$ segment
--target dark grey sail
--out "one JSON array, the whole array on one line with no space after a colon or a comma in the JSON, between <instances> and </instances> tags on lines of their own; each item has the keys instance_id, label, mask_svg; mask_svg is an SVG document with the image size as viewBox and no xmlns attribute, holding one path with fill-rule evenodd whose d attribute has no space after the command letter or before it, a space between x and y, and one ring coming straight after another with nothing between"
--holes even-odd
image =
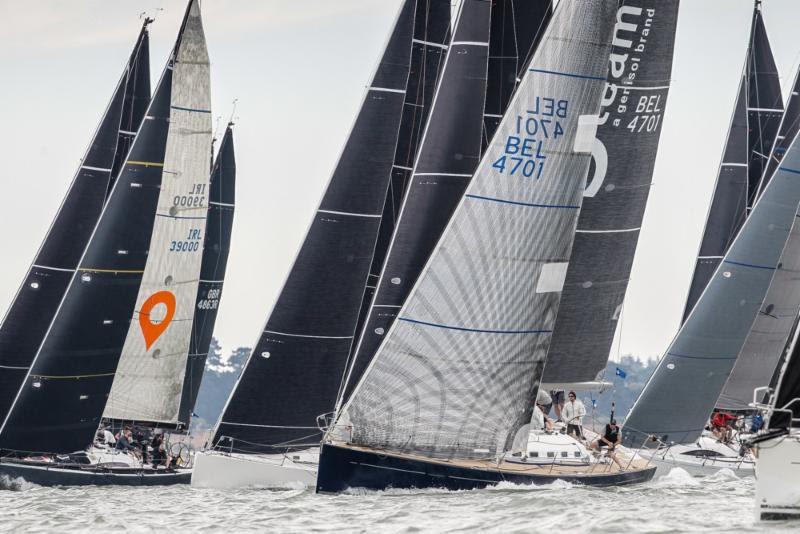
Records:
<instances>
[{"instance_id":1,"label":"dark grey sail","mask_svg":"<svg viewBox=\"0 0 800 534\"><path fill-rule=\"evenodd\" d=\"M800 230L796 220L761 308L740 354L717 403L717 408L732 411L750 411L754 389L767 386L774 387L780 370L782 354L800 308L800 285L796 284L800 266ZM800 126L800 74L795 79L781 124L771 152L772 156L763 177L771 176L780 164L789 145L796 135ZM762 187L767 181L762 178Z\"/></svg>"},{"instance_id":2,"label":"dark grey sail","mask_svg":"<svg viewBox=\"0 0 800 534\"><path fill-rule=\"evenodd\" d=\"M667 442L688 443L695 441L701 434L758 314L762 309L764 299L795 221L800 197L800 146L796 137L780 165L761 195L703 294L675 337L629 414L624 424L623 433L626 445L639 446L651 434Z\"/></svg>"},{"instance_id":3,"label":"dark grey sail","mask_svg":"<svg viewBox=\"0 0 800 534\"><path fill-rule=\"evenodd\" d=\"M403 4L358 116L303 243L260 337L230 397L212 438L212 442L240 452L270 452L318 444L321 436L317 426L317 416L332 411L356 326L395 159L408 88L418 86L420 71L409 73L416 20L427 20L441 10L428 9L431 2L424 0L406 0ZM431 22L437 29L442 24ZM414 128L405 128L407 135Z\"/></svg>"},{"instance_id":4,"label":"dark grey sail","mask_svg":"<svg viewBox=\"0 0 800 534\"><path fill-rule=\"evenodd\" d=\"M128 152L131 142L143 119L150 97L149 47L148 18L143 25L131 55L78 170L34 260L6 314L0 327L0 422L6 417L65 292L102 210L114 181Z\"/></svg>"},{"instance_id":5,"label":"dark grey sail","mask_svg":"<svg viewBox=\"0 0 800 534\"><path fill-rule=\"evenodd\" d=\"M542 381L550 384L595 381L605 369L624 300L650 189L670 83L679 1L675 0L627 0L620 6L617 16L609 71L592 152L593 162L589 172L574 242Z\"/></svg>"},{"instance_id":6,"label":"dark grey sail","mask_svg":"<svg viewBox=\"0 0 800 534\"><path fill-rule=\"evenodd\" d=\"M770 430L785 429L796 426L796 420L800 419L800 403L792 401L800 397L800 345L798 341L800 334L800 321L795 321L791 336L787 341L783 354L781 367L777 374L777 381L771 401L772 407L781 410L786 409L792 412L779 411L773 412L769 418L767 425Z\"/></svg>"},{"instance_id":7,"label":"dark grey sail","mask_svg":"<svg viewBox=\"0 0 800 534\"><path fill-rule=\"evenodd\" d=\"M199 390L215 324L222 292L229 252L235 205L235 190L236 168L232 124L229 124L221 143L215 163L212 169L209 196L209 203L198 293L181 399L179 420L188 428Z\"/></svg>"},{"instance_id":8,"label":"dark grey sail","mask_svg":"<svg viewBox=\"0 0 800 534\"><path fill-rule=\"evenodd\" d=\"M484 2L470 0L464 3L456 29L415 167L382 273L354 354L340 403L348 399L385 337L451 217L479 162L488 136L484 128L484 108L491 102L493 114L502 116L514 90L521 63L530 51L524 50L522 59L514 52L513 85L506 83L510 67L501 65L496 61L492 72L488 73L492 26L504 28L503 22L514 7L498 2L491 6ZM544 27L552 12L550 2L527 3L525 13L540 17L536 22L525 19L522 27L535 31ZM519 41L532 47L537 39L534 33ZM510 48L517 40L501 33L508 41L506 47ZM530 10L534 3L539 9ZM490 99L487 88L493 91Z\"/></svg>"},{"instance_id":9,"label":"dark grey sail","mask_svg":"<svg viewBox=\"0 0 800 534\"><path fill-rule=\"evenodd\" d=\"M20 452L67 453L84 449L93 439L107 401L124 341L128 331L148 254L165 163L165 155L170 125L171 108L179 107L189 93L180 81L177 92L173 90L175 58L181 51L181 43L193 14L199 17L196 0L191 0L176 45L124 164L76 269L70 269L69 285L40 346L0 428L0 449Z\"/></svg>"},{"instance_id":10,"label":"dark grey sail","mask_svg":"<svg viewBox=\"0 0 800 534\"><path fill-rule=\"evenodd\" d=\"M758 1L754 11L744 70L723 156L720 166L711 204L683 316L686 320L742 225L764 185L770 180L772 174L766 174L770 151L776 138L783 113L783 103L778 75L761 14Z\"/></svg>"}]
</instances>

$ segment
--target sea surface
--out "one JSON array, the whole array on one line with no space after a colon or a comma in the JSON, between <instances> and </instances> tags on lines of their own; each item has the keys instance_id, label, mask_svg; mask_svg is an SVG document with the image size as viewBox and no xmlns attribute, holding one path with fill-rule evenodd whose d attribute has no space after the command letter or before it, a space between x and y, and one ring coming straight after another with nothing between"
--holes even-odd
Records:
<instances>
[{"instance_id":1,"label":"sea surface","mask_svg":"<svg viewBox=\"0 0 800 534\"><path fill-rule=\"evenodd\" d=\"M310 489L249 489L220 491L180 486L157 488L92 487L88 488L44 488L17 481L4 481L6 490L0 490L0 532L93 532L105 534L123 532L378 532L598 532L618 534L696 532L799 532L800 522L760 523L754 520L754 479L739 479L729 470L707 478L694 478L677 468L667 475L643 485L608 489L593 489L562 483L536 487L503 485L489 489L457 492L430 490L353 491L342 495L317 495Z\"/></svg>"}]
</instances>

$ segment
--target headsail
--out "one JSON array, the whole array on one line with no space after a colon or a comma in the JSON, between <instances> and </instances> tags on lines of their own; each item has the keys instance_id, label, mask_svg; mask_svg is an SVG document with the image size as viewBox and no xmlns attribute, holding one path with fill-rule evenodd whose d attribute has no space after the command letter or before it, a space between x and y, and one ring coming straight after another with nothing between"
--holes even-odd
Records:
<instances>
[{"instance_id":1,"label":"headsail","mask_svg":"<svg viewBox=\"0 0 800 534\"><path fill-rule=\"evenodd\" d=\"M189 351L206 231L209 191L208 155L211 149L211 114L209 61L198 2L192 1L189 6L173 61L169 126L157 212L145 268L130 325L104 413L105 418L126 421L148 422L178 426L181 395Z\"/></svg>"},{"instance_id":2,"label":"headsail","mask_svg":"<svg viewBox=\"0 0 800 534\"><path fill-rule=\"evenodd\" d=\"M356 325L398 145L398 131L413 132L413 128L402 128L401 122L416 115L405 113L407 91L421 82L419 70L409 75L415 20L423 20L444 10L427 9L437 0L406 0L402 5L394 27L341 156L287 279L255 347L230 397L212 438L213 445L225 440L224 446L242 452L273 452L288 448L315 445L319 442L317 416L332 411Z\"/></svg>"},{"instance_id":3,"label":"headsail","mask_svg":"<svg viewBox=\"0 0 800 534\"><path fill-rule=\"evenodd\" d=\"M531 419L531 404L541 373L558 305L589 163L594 127L584 116L597 114L606 73L616 2L561 0L505 116L446 229L384 341L340 415L338 423L352 430L352 443L418 452L433 456L486 457L506 450L517 430Z\"/></svg>"},{"instance_id":4,"label":"headsail","mask_svg":"<svg viewBox=\"0 0 800 534\"><path fill-rule=\"evenodd\" d=\"M222 140L210 179L209 204L201 269L182 395L178 420L187 427L191 421L191 416L199 390L215 324L223 287L229 251L235 205L235 190L236 168L232 124L229 124Z\"/></svg>"},{"instance_id":5,"label":"headsail","mask_svg":"<svg viewBox=\"0 0 800 534\"><path fill-rule=\"evenodd\" d=\"M605 369L621 312L652 179L669 88L679 0L627 0L618 10L608 75L593 153L593 164L590 170L555 326L542 381L546 383L591 382Z\"/></svg>"},{"instance_id":6,"label":"headsail","mask_svg":"<svg viewBox=\"0 0 800 534\"><path fill-rule=\"evenodd\" d=\"M776 138L783 111L783 105L778 74L762 18L760 5L757 1L754 11L744 70L719 171L683 316L685 321L706 287L711 277L742 226L760 192L772 176L765 173L771 149Z\"/></svg>"},{"instance_id":7,"label":"headsail","mask_svg":"<svg viewBox=\"0 0 800 534\"><path fill-rule=\"evenodd\" d=\"M665 353L624 423L623 433L626 444L639 446L649 434L674 443L691 443L700 436L757 315L762 308L764 298L795 220L800 197L800 145L795 139L718 268L705 291Z\"/></svg>"},{"instance_id":8,"label":"headsail","mask_svg":"<svg viewBox=\"0 0 800 534\"><path fill-rule=\"evenodd\" d=\"M181 52L181 36L161 78L142 124L76 270L72 272L68 288L9 411L0 428L0 449L20 451L63 453L81 450L92 441L106 403L136 300L146 263L161 185L174 177L161 175L182 168L164 168L167 145L177 148L170 141L171 107L186 106L188 95L178 91L173 95L172 86L183 87L180 68L173 69L174 54ZM191 0L186 17L199 16L196 0ZM180 159L181 150L170 152L169 158ZM208 172L206 149L201 157Z\"/></svg>"},{"instance_id":9,"label":"headsail","mask_svg":"<svg viewBox=\"0 0 800 534\"><path fill-rule=\"evenodd\" d=\"M150 98L150 88L148 18L143 25L131 55L86 153L60 208L24 280L0 325L0 421L5 419L63 297L102 210L110 190L124 160L134 136L142 121Z\"/></svg>"},{"instance_id":10,"label":"headsail","mask_svg":"<svg viewBox=\"0 0 800 534\"><path fill-rule=\"evenodd\" d=\"M539 17L535 22L528 19L516 18L521 30L537 30L545 25L551 14L550 3L528 2L523 9L515 10L516 3L498 2L491 5L480 0L465 0L461 8L448 56L412 177L377 286L376 293L370 304L365 324L356 345L341 402L346 401L383 340L436 244L477 167L488 136L486 121L493 134L516 86L516 80L529 49L524 50L520 59L516 46L521 42L533 47L537 35L526 35L524 39L516 39L516 25L506 29L504 22L510 10L517 17L528 15ZM514 48L507 60L497 57L491 62L491 44L495 45L494 54L502 54L503 49ZM489 33L495 27L500 33L496 41ZM486 79L488 66L493 66L490 79ZM487 105L492 112L487 115L484 110Z\"/></svg>"}]
</instances>

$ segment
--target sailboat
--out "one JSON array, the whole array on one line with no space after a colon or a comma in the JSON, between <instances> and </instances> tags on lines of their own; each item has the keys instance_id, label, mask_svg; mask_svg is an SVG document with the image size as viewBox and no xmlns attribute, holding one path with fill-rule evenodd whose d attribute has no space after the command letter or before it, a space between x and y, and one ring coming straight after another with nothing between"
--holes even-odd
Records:
<instances>
[{"instance_id":1,"label":"sailboat","mask_svg":"<svg viewBox=\"0 0 800 534\"><path fill-rule=\"evenodd\" d=\"M753 446L757 452L755 505L757 518L763 520L800 519L800 443L800 359L798 339L800 335L800 322L795 320L791 338L787 342L783 356L784 362L778 374L778 381L773 391L770 387L768 403L755 402L755 407L764 410L767 417L766 431L750 441L749 445ZM788 165L792 163L786 157L783 164ZM800 164L800 158L794 158L793 163Z\"/></svg>"},{"instance_id":2,"label":"sailboat","mask_svg":"<svg viewBox=\"0 0 800 534\"><path fill-rule=\"evenodd\" d=\"M556 315L589 165L614 31L622 31L627 8L606 2L561 1L557 7L498 130L426 264L377 351L325 437L321 451L316 491L337 492L353 486L371 489L418 487L477 488L502 482L543 483L559 479L595 485L627 484L650 479L654 469L632 459L626 470L592 464L580 449L563 462L553 456L545 462L527 462L510 454L516 435L529 421Z\"/></svg>"},{"instance_id":3,"label":"sailboat","mask_svg":"<svg viewBox=\"0 0 800 534\"><path fill-rule=\"evenodd\" d=\"M377 243L368 243L372 258L368 277L347 291L359 297L360 309L351 309L358 314L341 316L357 318L357 322L348 321L350 332L357 333L362 330L380 273L390 254L391 247L408 201L422 182L427 188L430 203L440 202L468 181L479 159L482 142L490 135L487 131L502 112L515 85L519 62L523 61L539 28L550 13L550 2L520 3L510 0L490 4L470 0L460 7L451 37L449 2L432 2L425 0L416 3L416 27L412 53L412 67L407 85L406 106L426 113L422 117L403 117L395 157L394 172L384 204ZM296 482L314 485L320 433L307 438L313 447L299 443L284 443L282 447L293 446L293 450L265 465L263 460L271 460L263 454L240 455L242 470L231 478L232 465L226 465L223 473L201 477L203 466L213 459L220 466L231 464L238 451L232 449L227 457L218 454L198 459L192 484L213 485L278 484ZM316 415L330 413L334 407L346 363L351 358L357 336L349 336L346 343L348 351L336 365L337 373L324 378L335 387L314 412L304 415L302 421L315 425ZM219 424L224 429L234 403L254 405L253 399L237 394L244 380L264 379L247 368ZM262 403L261 421L273 422L280 412L273 399L272 404ZM285 381L288 372L303 361L295 359L292 363L285 362L277 375L265 375L271 381ZM475 47L474 42L488 41L489 31L497 29L494 48ZM254 431L250 426L248 433L258 432L263 444L276 438L276 430ZM413 66L431 52L436 54L425 70ZM216 441L218 453L234 443L220 439ZM234 426L228 426L241 440L243 432ZM484 104L492 98L491 113L487 113ZM424 172L418 168L424 158L428 166ZM410 124L419 125L420 130L407 131ZM274 332L267 332L266 339L274 338ZM281 300L273 312L273 318L280 306ZM297 402L308 402L301 395ZM409 142L407 133L415 136Z\"/></svg>"},{"instance_id":4,"label":"sailboat","mask_svg":"<svg viewBox=\"0 0 800 534\"><path fill-rule=\"evenodd\" d=\"M748 237L742 233L756 210L771 210L769 202L757 208L771 181L781 174L781 161L797 131L797 96L792 94L789 113L784 114L777 72L762 19L760 2L755 3L745 66L686 307L683 326L629 414L623 429L627 446L638 447L644 443L655 448L640 453L665 470L678 466L698 476L729 468L744 476L753 475L754 458L738 443L724 443L703 429L714 408L750 413L753 385L766 385L770 381L800 303L800 297L787 281L795 275L797 245L791 246L793 219L761 219L782 224L780 231L768 230L769 239L762 242L753 237L765 229L751 226ZM758 275L732 272L731 268L759 271ZM726 316L724 324L713 317Z\"/></svg>"},{"instance_id":5,"label":"sailboat","mask_svg":"<svg viewBox=\"0 0 800 534\"><path fill-rule=\"evenodd\" d=\"M172 284L198 278L186 269L200 265L201 248L176 243L199 236L195 230L205 226L209 175L210 129L209 65L198 1L190 0L175 46L142 121L101 212L75 269L61 269L69 274L68 284L21 384L0 427L0 474L44 485L125 484L147 485L188 482L189 473L132 466L113 457L113 453L98 454L90 450L109 396L132 324L140 326L140 342L152 357L171 349L158 339L169 333L172 316L182 317L186 308L193 311L197 292L196 281L193 293L176 295ZM191 208L202 214L198 217L181 215L181 196L191 196ZM170 254L181 254L181 262L167 260Z\"/></svg>"}]
</instances>

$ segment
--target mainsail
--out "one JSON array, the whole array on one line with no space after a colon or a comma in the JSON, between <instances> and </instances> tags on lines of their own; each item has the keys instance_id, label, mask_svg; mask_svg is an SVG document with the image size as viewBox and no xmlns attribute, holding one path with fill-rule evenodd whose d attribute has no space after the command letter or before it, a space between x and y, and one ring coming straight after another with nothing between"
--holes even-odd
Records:
<instances>
[{"instance_id":1,"label":"mainsail","mask_svg":"<svg viewBox=\"0 0 800 534\"><path fill-rule=\"evenodd\" d=\"M179 411L192 331L206 231L210 172L208 162L212 137L209 63L199 6L194 0L188 8L172 68L171 100L165 158L158 161L163 170L155 222L141 285L104 414L106 419L179 425Z\"/></svg>"},{"instance_id":2,"label":"mainsail","mask_svg":"<svg viewBox=\"0 0 800 534\"><path fill-rule=\"evenodd\" d=\"M0 326L0 421L5 419L58 308L102 210L114 181L120 170L134 136L142 121L150 98L149 48L148 25L152 20L147 19L144 23L123 73L55 218L38 252Z\"/></svg>"},{"instance_id":3,"label":"mainsail","mask_svg":"<svg viewBox=\"0 0 800 534\"><path fill-rule=\"evenodd\" d=\"M206 232L204 241L202 263L195 307L194 317L178 418L179 422L188 427L199 390L215 324L222 292L229 252L235 205L235 190L236 168L232 124L229 124L219 148L217 157L211 172Z\"/></svg>"},{"instance_id":4,"label":"mainsail","mask_svg":"<svg viewBox=\"0 0 800 534\"><path fill-rule=\"evenodd\" d=\"M413 136L414 127L403 122L417 119L416 113L406 113L408 92L424 83L425 69L410 71L412 46L425 45L424 50L442 47L442 43L429 40L438 37L425 33L427 28L442 28L441 21L430 20L435 16L450 17L448 0L406 0L403 4L347 142L292 268L264 329L230 397L212 438L213 445L226 439L225 446L241 452L273 452L288 448L316 445L321 437L316 421L319 415L332 411L357 322L398 146L409 142L410 137L398 140L399 132Z\"/></svg>"},{"instance_id":5,"label":"mainsail","mask_svg":"<svg viewBox=\"0 0 800 534\"><path fill-rule=\"evenodd\" d=\"M516 25L506 29L504 23L509 11L517 17L524 15L537 17L535 21L525 18L516 18L521 30L535 32L546 25L551 13L550 2L528 2L524 9L515 10L515 3L498 2L493 5L477 0L464 0L445 65L410 183L369 311L356 345L341 402L346 401L383 340L436 244L477 167L489 133L485 129L485 120L500 120L516 86L516 81L530 48L521 53L517 50ZM534 33L518 41L532 47L536 39ZM508 53L510 62L496 57L491 62L492 42L495 54ZM495 42L490 35L492 27L499 31ZM489 65L493 79L486 79ZM489 123L492 135L497 124ZM484 109L488 104L492 113L485 114Z\"/></svg>"},{"instance_id":6,"label":"mainsail","mask_svg":"<svg viewBox=\"0 0 800 534\"><path fill-rule=\"evenodd\" d=\"M717 408L736 411L753 410L749 405L753 400L753 389L770 385L778 369L780 359L795 322L800 306L800 286L797 282L800 275L800 230L795 219L789 238L782 253L768 291L724 388L717 402ZM797 134L800 123L800 73L799 70L771 153L772 155L763 178L769 177L780 164L788 146Z\"/></svg>"},{"instance_id":7,"label":"mainsail","mask_svg":"<svg viewBox=\"0 0 800 534\"><path fill-rule=\"evenodd\" d=\"M341 413L337 423L352 432L351 443L398 450L419 451L431 456L487 457L505 451L517 430L531 419L531 404L541 373L556 314L588 169L595 126L590 116L597 114L606 73L617 2L561 0L501 124L445 230L385 339Z\"/></svg>"},{"instance_id":8,"label":"mainsail","mask_svg":"<svg viewBox=\"0 0 800 534\"><path fill-rule=\"evenodd\" d=\"M778 74L761 14L760 2L757 2L754 11L744 70L719 171L683 316L684 322L703 292L745 220L771 175L764 172L770 160L769 155L776 137L783 112L783 105Z\"/></svg>"},{"instance_id":9,"label":"mainsail","mask_svg":"<svg viewBox=\"0 0 800 534\"><path fill-rule=\"evenodd\" d=\"M199 11L196 0L191 0L181 34L119 175L76 269L70 269L69 285L25 378L0 429L0 449L33 452L67 453L82 449L91 443L104 409L127 333L146 263L162 184L176 179L172 173L183 171L183 165L165 168L165 161L184 161L181 156L189 153L170 140L175 134L170 119L175 108L191 106L192 91L187 89L185 70L173 61L177 55L185 58L193 47L183 46L182 34L199 24ZM208 173L206 149L202 155L202 163Z\"/></svg>"},{"instance_id":10,"label":"mainsail","mask_svg":"<svg viewBox=\"0 0 800 534\"><path fill-rule=\"evenodd\" d=\"M608 77L605 88L596 139L592 150L593 160L578 221L575 239L542 381L550 384L594 381L605 369L622 308L650 188L669 88L679 0L627 0L619 9L615 26Z\"/></svg>"},{"instance_id":11,"label":"mainsail","mask_svg":"<svg viewBox=\"0 0 800 534\"><path fill-rule=\"evenodd\" d=\"M699 437L745 342L746 337L764 303L764 299L795 221L800 195L800 146L796 137L777 170L759 198L748 218L711 279L705 291L674 339L628 415L623 428L625 443L638 447L650 434L674 443L691 443Z\"/></svg>"}]
</instances>

